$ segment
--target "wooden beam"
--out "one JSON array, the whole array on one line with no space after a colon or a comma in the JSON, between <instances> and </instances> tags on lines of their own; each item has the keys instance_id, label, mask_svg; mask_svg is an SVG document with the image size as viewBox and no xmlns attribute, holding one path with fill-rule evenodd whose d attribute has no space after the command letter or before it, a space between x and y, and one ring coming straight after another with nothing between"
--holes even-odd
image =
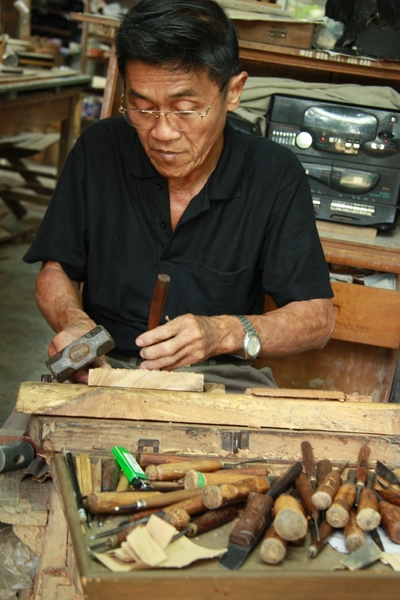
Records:
<instances>
[{"instance_id":1,"label":"wooden beam","mask_svg":"<svg viewBox=\"0 0 400 600\"><path fill-rule=\"evenodd\" d=\"M262 428L303 429L323 431L390 435L400 435L400 406L395 404L308 401L278 398L265 399L242 394L232 394L218 395L189 392L174 392L113 388L90 388L84 385L71 385L51 383L24 382L20 386L17 397L16 410L23 413L113 419L121 419L200 424L233 425Z\"/></svg>"}]
</instances>

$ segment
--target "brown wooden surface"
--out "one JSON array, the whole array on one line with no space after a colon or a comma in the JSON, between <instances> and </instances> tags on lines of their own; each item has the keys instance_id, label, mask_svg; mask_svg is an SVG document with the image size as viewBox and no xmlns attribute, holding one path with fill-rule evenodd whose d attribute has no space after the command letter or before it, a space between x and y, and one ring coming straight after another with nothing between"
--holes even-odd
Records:
<instances>
[{"instance_id":1,"label":"brown wooden surface","mask_svg":"<svg viewBox=\"0 0 400 600\"><path fill-rule=\"evenodd\" d=\"M311 48L312 39L314 30L314 24L307 22L300 23L275 20L271 22L258 20L255 14L255 20L251 21L235 19L234 24L240 39L248 41L266 43L272 45L307 49Z\"/></svg>"},{"instance_id":2,"label":"brown wooden surface","mask_svg":"<svg viewBox=\"0 0 400 600\"><path fill-rule=\"evenodd\" d=\"M286 461L298 460L301 455L300 450L301 441L307 439L312 444L315 460L328 459L335 464L340 461L356 462L360 444L367 441L371 448L371 465L378 459L388 465L400 466L400 437L391 438L386 435L323 432L306 430L297 431L285 429L194 425L107 419L79 418L42 415L31 416L29 428L31 438L34 442L48 450L61 452L64 448L80 452L88 451L92 454L107 455L116 442L123 440L125 446L132 452L140 452L143 447L153 447L155 451L191 455L235 456L231 442L233 434L237 436L239 448L237 457L242 459L257 458ZM239 450L243 440L248 442L244 444L245 449Z\"/></svg>"},{"instance_id":3,"label":"brown wooden surface","mask_svg":"<svg viewBox=\"0 0 400 600\"><path fill-rule=\"evenodd\" d=\"M41 414L108 419L147 420L162 422L168 422L225 426L229 425L267 428L276 427L303 430L373 434L400 435L400 406L395 404L336 402L310 400L270 398L266 399L243 394L230 394L218 395L190 392L174 392L159 390L141 390L121 388L94 388L79 384L73 385L50 383L22 382L19 388L16 406L16 411L28 414Z\"/></svg>"}]
</instances>

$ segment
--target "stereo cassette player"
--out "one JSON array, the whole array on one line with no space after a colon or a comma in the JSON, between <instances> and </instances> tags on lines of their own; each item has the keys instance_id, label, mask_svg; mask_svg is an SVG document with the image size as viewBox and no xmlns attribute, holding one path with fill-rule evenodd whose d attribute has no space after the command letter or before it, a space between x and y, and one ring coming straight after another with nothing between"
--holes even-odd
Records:
<instances>
[{"instance_id":1,"label":"stereo cassette player","mask_svg":"<svg viewBox=\"0 0 400 600\"><path fill-rule=\"evenodd\" d=\"M399 207L400 175L400 111L321 101L313 99L276 94L272 96L267 118L266 137L282 145L287 146L298 156L309 178L316 218L323 220L373 227L384 230L395 229Z\"/></svg>"}]
</instances>

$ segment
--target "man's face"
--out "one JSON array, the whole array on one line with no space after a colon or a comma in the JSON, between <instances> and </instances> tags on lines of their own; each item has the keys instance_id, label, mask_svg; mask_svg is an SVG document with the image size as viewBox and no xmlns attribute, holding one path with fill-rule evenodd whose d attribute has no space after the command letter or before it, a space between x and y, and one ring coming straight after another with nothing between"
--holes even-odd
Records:
<instances>
[{"instance_id":1,"label":"man's face","mask_svg":"<svg viewBox=\"0 0 400 600\"><path fill-rule=\"evenodd\" d=\"M139 61L129 61L126 66L125 81L126 88L125 92L126 108L132 108L163 111L188 110L196 110L203 114L210 105L216 100L206 117L202 119L199 127L184 132L172 127L164 114L160 116L150 130L137 129L140 140L152 164L161 175L167 178L190 178L209 174L219 157L223 146L223 130L225 123L227 109L231 103L222 93L217 99L220 90L216 83L212 83L204 71L199 72L171 71L163 67L152 66Z\"/></svg>"}]
</instances>

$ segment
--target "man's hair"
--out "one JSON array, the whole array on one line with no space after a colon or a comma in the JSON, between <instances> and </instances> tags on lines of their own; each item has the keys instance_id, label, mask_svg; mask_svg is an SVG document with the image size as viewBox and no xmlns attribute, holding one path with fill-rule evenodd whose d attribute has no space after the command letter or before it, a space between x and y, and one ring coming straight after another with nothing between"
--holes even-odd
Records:
<instances>
[{"instance_id":1,"label":"man's hair","mask_svg":"<svg viewBox=\"0 0 400 600\"><path fill-rule=\"evenodd\" d=\"M233 76L238 73L240 68L237 36L233 24L220 5L212 0L139 0L129 10L124 17L117 31L115 38L116 55L120 73L124 78L127 61L134 60L157 66L188 71L205 71L210 79L221 88Z\"/></svg>"}]
</instances>

